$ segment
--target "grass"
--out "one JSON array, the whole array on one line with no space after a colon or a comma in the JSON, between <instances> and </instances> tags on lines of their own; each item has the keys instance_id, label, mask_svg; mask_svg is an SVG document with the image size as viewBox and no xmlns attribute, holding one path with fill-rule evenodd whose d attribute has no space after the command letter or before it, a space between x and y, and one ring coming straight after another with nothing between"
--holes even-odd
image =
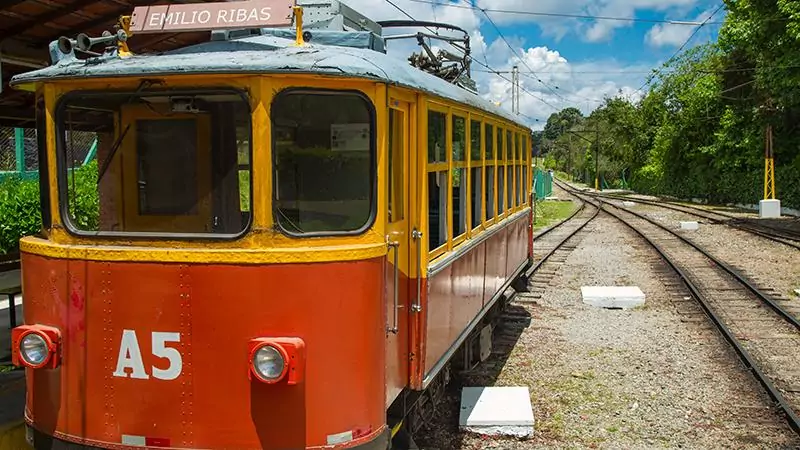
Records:
<instances>
[{"instance_id":1,"label":"grass","mask_svg":"<svg viewBox=\"0 0 800 450\"><path fill-rule=\"evenodd\" d=\"M534 229L541 229L565 219L574 212L577 206L574 202L552 201L539 201L536 205L536 220L534 224Z\"/></svg>"}]
</instances>

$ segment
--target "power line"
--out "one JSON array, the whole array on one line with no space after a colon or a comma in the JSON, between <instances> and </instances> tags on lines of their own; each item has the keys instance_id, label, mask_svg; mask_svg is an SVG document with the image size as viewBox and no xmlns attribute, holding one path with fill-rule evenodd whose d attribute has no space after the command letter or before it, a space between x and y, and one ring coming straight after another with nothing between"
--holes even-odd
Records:
<instances>
[{"instance_id":1,"label":"power line","mask_svg":"<svg viewBox=\"0 0 800 450\"><path fill-rule=\"evenodd\" d=\"M495 29L498 34L512 52L522 63L536 78L540 83L546 87L557 96L561 98L566 101L569 101L556 91L550 86L539 79L535 72L528 64L523 57L518 54L516 49L511 45L504 35L500 29L494 22L485 10L480 10L483 12L487 19Z\"/></svg>"},{"instance_id":2,"label":"power line","mask_svg":"<svg viewBox=\"0 0 800 450\"><path fill-rule=\"evenodd\" d=\"M551 13L530 11L488 8L483 8L473 5L466 5L448 2L440 3L430 0L407 0L412 2L428 4L433 4L444 7L477 10L484 12L498 13L502 14L536 16L553 17L570 18L592 20L603 20L633 22L656 23L691 26L699 26L702 22L681 20L657 19L635 18L607 16L573 14L559 13ZM706 22L705 25L716 24L721 24L724 22ZM774 20L787 20L782 18Z\"/></svg>"},{"instance_id":3,"label":"power line","mask_svg":"<svg viewBox=\"0 0 800 450\"><path fill-rule=\"evenodd\" d=\"M476 59L472 55L468 55L468 57L472 62L482 66L505 81L513 85L512 81L505 77L488 65ZM532 98L550 107L555 111L559 111L562 109L555 106L540 97L538 97L520 84L519 88L521 92L524 92ZM416 19L398 6L391 0L385 0L391 5L410 19L416 22ZM536 122L540 122L540 120L528 116L522 113L520 113L523 117Z\"/></svg>"},{"instance_id":4,"label":"power line","mask_svg":"<svg viewBox=\"0 0 800 450\"><path fill-rule=\"evenodd\" d=\"M712 12L693 32L684 42L672 56L667 60L666 64L676 58L684 48L692 39L699 31L703 26L707 24L714 15L722 9L725 5L723 2L719 7ZM645 81L635 92L640 92L645 86L649 84L652 80L660 71L660 69L656 68L654 73L649 76Z\"/></svg>"}]
</instances>

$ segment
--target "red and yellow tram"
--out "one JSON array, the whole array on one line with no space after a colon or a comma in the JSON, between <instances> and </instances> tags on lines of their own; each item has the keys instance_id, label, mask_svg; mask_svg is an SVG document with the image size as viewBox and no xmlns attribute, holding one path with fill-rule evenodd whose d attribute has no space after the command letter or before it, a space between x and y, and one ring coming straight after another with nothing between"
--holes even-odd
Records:
<instances>
[{"instance_id":1,"label":"red and yellow tram","mask_svg":"<svg viewBox=\"0 0 800 450\"><path fill-rule=\"evenodd\" d=\"M510 114L461 87L386 55L379 31L319 28L306 28L302 44L293 30L278 28L213 32L209 42L156 55L130 55L123 35L101 38L104 53L86 55L90 41L63 41L54 65L15 77L10 84L36 93L44 230L21 241L25 325L13 330L14 362L27 367L26 424L35 449L64 448L286 449L387 448L420 394L439 383L450 365L472 365L474 337L490 332L490 314L502 304L503 292L522 275L531 260L530 129ZM88 164L79 142L94 139L97 156ZM230 9L258 2L227 3Z\"/></svg>"}]
</instances>

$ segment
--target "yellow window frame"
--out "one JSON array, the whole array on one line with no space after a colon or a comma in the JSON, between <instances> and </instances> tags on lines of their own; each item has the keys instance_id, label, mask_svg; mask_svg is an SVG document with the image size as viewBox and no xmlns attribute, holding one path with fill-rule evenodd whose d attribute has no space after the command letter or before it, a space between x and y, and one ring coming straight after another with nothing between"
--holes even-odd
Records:
<instances>
[{"instance_id":1,"label":"yellow window frame","mask_svg":"<svg viewBox=\"0 0 800 450\"><path fill-rule=\"evenodd\" d=\"M431 173L447 172L447 190L447 201L444 203L449 206L451 202L452 195L451 191L452 187L452 181L449 175L451 163L452 165L451 118L450 108L444 105L431 101L426 101L424 107L421 108L425 121L425 132L419 134L424 137L424 159L426 166L426 175L424 183L428 183L428 179ZM428 119L430 112L437 112L445 115L445 161L432 163L428 161L428 157L429 151L428 146L430 129L430 125ZM448 209L445 215L447 234L447 238L445 243L433 249L428 248L428 257L429 263L445 253L452 248L452 214ZM425 211L429 213L430 204L427 200L423 200L426 204ZM428 232L430 233L431 223L427 223Z\"/></svg>"},{"instance_id":2,"label":"yellow window frame","mask_svg":"<svg viewBox=\"0 0 800 450\"><path fill-rule=\"evenodd\" d=\"M210 116L205 114L173 113L167 116L159 114L143 105L125 105L121 115L121 131L128 128L128 134L123 142L121 155L123 171L122 188L124 203L123 225L125 229L134 228L138 231L179 232L208 232L212 231L204 228L211 222L211 149ZM192 215L144 215L139 212L138 161L139 150L137 146L138 138L137 120L184 120L186 119L196 120L197 128L196 168L197 172L197 213ZM172 229L166 229L167 222Z\"/></svg>"}]
</instances>

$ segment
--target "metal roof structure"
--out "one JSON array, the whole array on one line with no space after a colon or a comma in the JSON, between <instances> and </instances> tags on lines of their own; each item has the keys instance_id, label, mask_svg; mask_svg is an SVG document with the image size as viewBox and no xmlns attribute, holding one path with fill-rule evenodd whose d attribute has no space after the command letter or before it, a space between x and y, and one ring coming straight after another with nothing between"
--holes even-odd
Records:
<instances>
[{"instance_id":1,"label":"metal roof structure","mask_svg":"<svg viewBox=\"0 0 800 450\"><path fill-rule=\"evenodd\" d=\"M277 73L312 74L362 78L415 89L481 109L524 126L514 115L471 92L414 67L407 62L370 48L376 46L370 32L346 32L323 30L310 30L314 37L305 47L294 47L294 30L282 29L261 29L262 35L230 39L215 40L157 54L134 55L122 58L115 55L106 55L91 62L68 56L49 67L15 76L12 85L48 80L117 76L146 76L180 74L208 74Z\"/></svg>"},{"instance_id":2,"label":"metal roof structure","mask_svg":"<svg viewBox=\"0 0 800 450\"><path fill-rule=\"evenodd\" d=\"M113 31L113 26L121 15L130 14L134 7L168 3L163 0L7 0L0 3L0 76L2 80L0 96L0 125L21 126L32 126L34 115L33 108L34 100L32 94L9 88L8 83L12 76L27 71L48 66L51 62L47 44L65 35L73 38L79 33L86 33L92 36L100 36L104 30ZM210 34L207 30L193 33L171 33L138 37L130 42L131 50L138 53L168 50L208 40ZM169 3L204 3L204 0L171 0Z\"/></svg>"}]
</instances>

